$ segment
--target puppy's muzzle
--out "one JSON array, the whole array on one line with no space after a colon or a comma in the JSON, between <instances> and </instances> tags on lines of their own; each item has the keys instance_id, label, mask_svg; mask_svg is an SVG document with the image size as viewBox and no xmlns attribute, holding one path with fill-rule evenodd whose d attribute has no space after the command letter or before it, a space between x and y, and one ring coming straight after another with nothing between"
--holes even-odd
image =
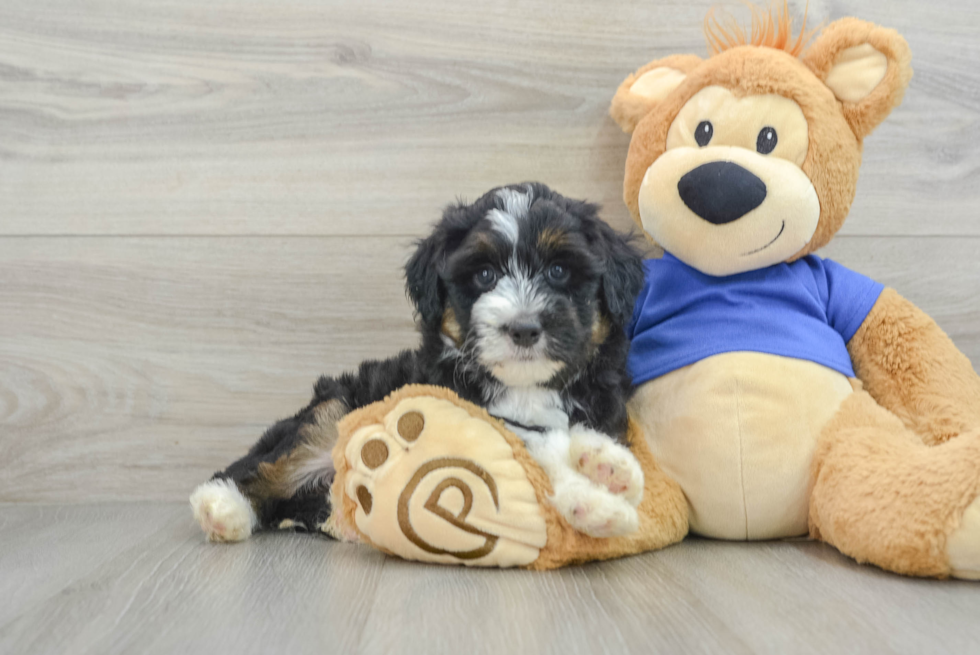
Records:
<instances>
[{"instance_id":1,"label":"puppy's muzzle","mask_svg":"<svg viewBox=\"0 0 980 655\"><path fill-rule=\"evenodd\" d=\"M690 210L703 219L715 225L721 225L735 221L762 204L767 194L766 185L759 177L736 163L725 161L716 161L701 165L681 177L678 183L678 189L680 197Z\"/></svg>"}]
</instances>

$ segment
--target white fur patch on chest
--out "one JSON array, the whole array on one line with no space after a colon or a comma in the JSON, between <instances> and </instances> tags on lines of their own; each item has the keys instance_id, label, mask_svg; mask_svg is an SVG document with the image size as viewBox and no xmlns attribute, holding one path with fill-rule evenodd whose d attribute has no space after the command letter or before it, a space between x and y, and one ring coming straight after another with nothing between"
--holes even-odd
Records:
<instances>
[{"instance_id":1,"label":"white fur patch on chest","mask_svg":"<svg viewBox=\"0 0 980 655\"><path fill-rule=\"evenodd\" d=\"M502 390L488 407L488 412L494 416L528 426L534 426L565 431L569 430L569 419L559 395L557 391L533 386L526 387L508 387Z\"/></svg>"}]
</instances>

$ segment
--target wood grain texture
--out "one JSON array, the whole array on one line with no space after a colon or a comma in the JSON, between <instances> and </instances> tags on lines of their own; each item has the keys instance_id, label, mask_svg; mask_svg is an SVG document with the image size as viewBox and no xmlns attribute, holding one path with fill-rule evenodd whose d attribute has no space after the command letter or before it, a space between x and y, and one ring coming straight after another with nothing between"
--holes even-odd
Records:
<instances>
[{"instance_id":1,"label":"wood grain texture","mask_svg":"<svg viewBox=\"0 0 980 655\"><path fill-rule=\"evenodd\" d=\"M711 2L505 2L463 6L451 0L341 2L312 0L217 2L115 0L0 2L0 501L173 500L245 450L269 423L302 407L318 373L335 373L416 343L399 271L413 241L457 194L472 198L496 184L533 177L605 204L604 217L622 229L631 225L619 196L628 140L605 115L610 94L624 74L650 59L679 51L704 52L700 21ZM825 254L894 286L933 315L975 363L980 363L977 179L980 151L974 139L980 95L976 39L980 10L964 0L949 5L957 20L940 19L922 3L814 2L813 22L853 13L902 29L916 53L916 76L904 106L870 139L852 219Z\"/></svg>"},{"instance_id":2,"label":"wood grain texture","mask_svg":"<svg viewBox=\"0 0 980 655\"><path fill-rule=\"evenodd\" d=\"M202 538L187 506L131 504L91 508L1 507L4 522L23 529L0 532L4 549L26 550L29 538L34 560L64 562L66 571L48 565L32 570L16 559L0 558L0 590L0 653L188 653L351 652L363 629L382 568L383 555L369 549L328 543L326 539L297 535L266 535L230 548L211 548ZM104 541L123 538L131 542L96 564L85 546L75 549L76 533L98 529ZM45 592L35 592L32 604L26 605L9 592L35 582L44 576ZM34 533L32 524L45 518L52 524L43 540Z\"/></svg>"},{"instance_id":3,"label":"wood grain texture","mask_svg":"<svg viewBox=\"0 0 980 655\"><path fill-rule=\"evenodd\" d=\"M363 547L292 534L263 535L232 547L205 544L184 500L195 485L244 451L270 422L303 406L315 378L414 345L416 338L399 271L412 243L457 195L472 199L493 186L532 178L603 204L605 218L620 229L632 226L620 196L628 140L605 114L620 79L647 61L678 52L705 53L700 21L716 0L459 2L455 0L212 0L0 0L0 500L21 504L0 506L0 653L563 653L963 653L980 651L980 597L971 583L909 580L864 567L816 543L729 544L691 539L659 553L548 573L481 571L408 564ZM980 4L813 0L812 23L852 14L899 29L912 45L916 74L903 105L866 143L865 162L850 220L824 254L893 286L931 314L980 368L980 147L975 137L980 123Z\"/></svg>"},{"instance_id":4,"label":"wood grain texture","mask_svg":"<svg viewBox=\"0 0 980 655\"><path fill-rule=\"evenodd\" d=\"M399 269L409 249L405 239L214 238L29 238L0 240L0 279L11 281L0 290L0 425L1 499L7 501L41 499L176 499L242 454L272 421L300 410L310 399L313 384L320 373L338 374L365 359L393 354L417 341Z\"/></svg>"},{"instance_id":5,"label":"wood grain texture","mask_svg":"<svg viewBox=\"0 0 980 655\"><path fill-rule=\"evenodd\" d=\"M86 575L152 538L168 541L173 539L174 525L186 523L186 509L173 504L165 505L155 504L120 508L80 505L62 506L12 505L0 506L0 584L3 597L11 600L0 604L0 626L6 625L81 580Z\"/></svg>"},{"instance_id":6,"label":"wood grain texture","mask_svg":"<svg viewBox=\"0 0 980 655\"><path fill-rule=\"evenodd\" d=\"M242 454L270 423L305 406L317 375L346 371L365 359L388 356L417 342L410 306L404 296L400 267L412 247L404 238L201 238L64 238L0 238L0 307L0 479L0 501L84 502L90 500L173 500L185 498L195 485ZM930 313L980 369L979 238L839 237L824 254L892 286Z\"/></svg>"},{"instance_id":7,"label":"wood grain texture","mask_svg":"<svg viewBox=\"0 0 980 655\"><path fill-rule=\"evenodd\" d=\"M700 23L715 0L640 2L514 0L490 3L382 0L303 0L235 2L108 0L0 1L0 234L419 234L454 195L472 198L494 185L538 178L566 193L603 202L614 225L630 225L620 194L628 140L605 114L610 98L621 79L647 61L677 52L706 53ZM845 235L980 235L980 153L975 136L980 119L979 10L968 0L944 2L943 12L916 0L872 2L812 2L812 23L852 14L899 29L912 45L916 73L904 105L868 140L858 196Z\"/></svg>"},{"instance_id":8,"label":"wood grain texture","mask_svg":"<svg viewBox=\"0 0 980 655\"><path fill-rule=\"evenodd\" d=\"M367 547L290 533L266 534L233 546L206 544L184 505L129 503L98 506L0 506L0 652L22 655L55 652L112 654L205 653L525 654L634 653L968 653L980 650L980 634L974 629L980 601L974 582L909 580L852 562L826 545L804 541L738 544L692 539L657 553L546 573L429 566L388 558Z\"/></svg>"}]
</instances>

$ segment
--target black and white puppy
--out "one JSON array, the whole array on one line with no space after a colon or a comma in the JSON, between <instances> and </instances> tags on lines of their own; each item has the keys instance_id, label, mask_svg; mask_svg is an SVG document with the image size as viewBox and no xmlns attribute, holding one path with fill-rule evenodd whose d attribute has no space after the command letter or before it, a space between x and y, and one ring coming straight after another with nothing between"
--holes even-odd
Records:
<instances>
[{"instance_id":1,"label":"black and white puppy","mask_svg":"<svg viewBox=\"0 0 980 655\"><path fill-rule=\"evenodd\" d=\"M641 257L627 236L618 233L598 218L596 205L563 197L540 183L495 188L473 203L449 206L431 235L420 242L406 269L407 291L416 308L422 335L421 347L384 361L365 361L355 373L319 378L311 403L299 413L272 426L247 455L197 488L190 499L195 515L211 540L237 542L259 528L295 528L327 531L330 512L328 490L333 474L330 452L336 439L336 422L348 412L375 402L408 383L446 386L504 421L523 441L553 482L553 503L575 528L593 536L625 535L638 527L637 507L643 494L643 474L637 461L623 443L627 428L626 402L632 385L625 364L629 345L625 331L644 278Z\"/></svg>"}]
</instances>

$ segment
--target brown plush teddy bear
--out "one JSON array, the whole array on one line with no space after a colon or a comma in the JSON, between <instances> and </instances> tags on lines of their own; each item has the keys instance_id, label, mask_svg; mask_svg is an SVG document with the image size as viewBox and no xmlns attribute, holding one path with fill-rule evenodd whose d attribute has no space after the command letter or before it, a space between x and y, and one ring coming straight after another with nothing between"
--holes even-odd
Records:
<instances>
[{"instance_id":1,"label":"brown plush teddy bear","mask_svg":"<svg viewBox=\"0 0 980 655\"><path fill-rule=\"evenodd\" d=\"M639 531L623 538L595 539L573 531L549 504L550 482L517 439L483 411L440 389L408 387L385 401L350 414L340 423L330 531L411 559L472 565L544 568L658 548L682 539L688 529L716 538L747 540L811 535L862 561L908 575L980 578L980 377L934 321L896 292L815 254L841 228L855 193L864 138L899 104L911 76L909 46L896 32L851 18L831 23L804 53L805 35L794 37L784 7L778 18L757 14L751 36L713 24L708 33L714 56L677 55L649 63L625 80L614 97L610 113L631 136L623 194L634 219L666 255L647 263L647 284L633 315L631 365L638 391L632 402L631 446L645 472Z\"/></svg>"},{"instance_id":2,"label":"brown plush teddy bear","mask_svg":"<svg viewBox=\"0 0 980 655\"><path fill-rule=\"evenodd\" d=\"M963 354L928 316L896 292L814 254L841 228L854 196L864 139L900 102L911 76L909 47L898 33L852 18L832 22L804 52L804 35L793 38L785 10L777 17L756 14L751 36L707 22L713 57L679 55L648 63L621 83L610 113L631 138L623 194L634 219L667 254L648 264L647 288L638 301L632 336L631 366L638 391L630 406L660 466L682 486L689 505L691 530L715 538L746 540L812 535L860 561L908 575L980 578L980 380Z\"/></svg>"}]
</instances>

